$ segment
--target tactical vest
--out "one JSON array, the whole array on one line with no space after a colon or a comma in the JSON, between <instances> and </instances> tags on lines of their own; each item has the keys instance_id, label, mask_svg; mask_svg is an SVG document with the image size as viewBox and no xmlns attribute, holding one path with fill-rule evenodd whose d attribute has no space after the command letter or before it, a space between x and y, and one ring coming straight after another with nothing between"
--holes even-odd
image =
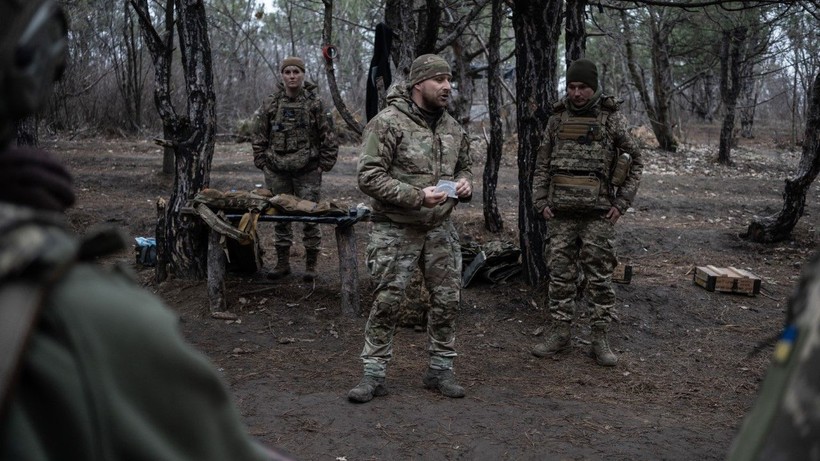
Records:
<instances>
[{"instance_id":1,"label":"tactical vest","mask_svg":"<svg viewBox=\"0 0 820 461\"><path fill-rule=\"evenodd\" d=\"M312 148L313 142L316 137L310 113L311 102L316 96L304 89L306 98L300 98L294 101L284 95L276 99L276 107L270 112L274 115L270 123L270 131L269 136L271 149L273 153L273 166L275 170L284 171L298 171L306 168L311 161L318 159L318 150Z\"/></svg>"},{"instance_id":2,"label":"tactical vest","mask_svg":"<svg viewBox=\"0 0 820 461\"><path fill-rule=\"evenodd\" d=\"M549 199L551 208L559 210L590 211L597 206L599 195L609 187L610 166L612 162L612 154L605 131L606 121L611 112L602 107L597 117L572 117L566 109L562 113L551 158Z\"/></svg>"}]
</instances>

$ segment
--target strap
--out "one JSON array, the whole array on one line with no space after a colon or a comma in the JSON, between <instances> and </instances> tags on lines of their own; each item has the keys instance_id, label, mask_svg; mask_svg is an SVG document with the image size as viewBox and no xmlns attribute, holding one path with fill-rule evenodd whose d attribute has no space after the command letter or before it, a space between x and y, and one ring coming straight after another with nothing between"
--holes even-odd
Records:
<instances>
[{"instance_id":1,"label":"strap","mask_svg":"<svg viewBox=\"0 0 820 461\"><path fill-rule=\"evenodd\" d=\"M5 282L0 290L0 424L3 421L12 390L16 381L23 355L45 301L49 295L52 288L74 263L74 258L60 264L43 280Z\"/></svg>"},{"instance_id":2,"label":"strap","mask_svg":"<svg viewBox=\"0 0 820 461\"><path fill-rule=\"evenodd\" d=\"M238 241L243 244L251 243L254 239L253 236L238 229L218 216L207 206L201 203L197 203L194 207L196 211L210 228L222 235L223 235Z\"/></svg>"},{"instance_id":3,"label":"strap","mask_svg":"<svg viewBox=\"0 0 820 461\"><path fill-rule=\"evenodd\" d=\"M12 386L16 379L23 352L30 336L42 305L43 295L37 283L27 282L6 284L0 291L0 352L0 385L0 421L2 421L11 392Z\"/></svg>"}]
</instances>

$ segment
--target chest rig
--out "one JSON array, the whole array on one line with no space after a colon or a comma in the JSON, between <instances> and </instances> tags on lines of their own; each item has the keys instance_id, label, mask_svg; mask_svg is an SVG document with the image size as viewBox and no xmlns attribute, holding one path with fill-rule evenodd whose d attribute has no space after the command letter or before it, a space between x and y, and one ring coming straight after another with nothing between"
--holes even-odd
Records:
<instances>
[{"instance_id":1,"label":"chest rig","mask_svg":"<svg viewBox=\"0 0 820 461\"><path fill-rule=\"evenodd\" d=\"M612 158L605 129L610 111L602 108L597 116L589 117L571 116L568 110L562 111L559 127L557 131L551 158L550 171L551 178L549 192L550 207L558 210L581 211L590 211L596 207L600 195L607 190L609 182L609 172Z\"/></svg>"},{"instance_id":2,"label":"chest rig","mask_svg":"<svg viewBox=\"0 0 820 461\"><path fill-rule=\"evenodd\" d=\"M273 151L278 154L289 154L309 149L311 142L311 125L309 105L309 100L300 98L293 100L284 96L279 98L271 122L270 140Z\"/></svg>"}]
</instances>

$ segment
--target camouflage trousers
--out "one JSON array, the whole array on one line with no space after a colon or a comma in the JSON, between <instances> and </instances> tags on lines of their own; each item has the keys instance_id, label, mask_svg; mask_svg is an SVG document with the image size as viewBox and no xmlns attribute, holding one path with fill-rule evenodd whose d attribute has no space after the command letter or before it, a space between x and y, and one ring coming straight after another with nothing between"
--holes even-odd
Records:
<instances>
[{"instance_id":1,"label":"camouflage trousers","mask_svg":"<svg viewBox=\"0 0 820 461\"><path fill-rule=\"evenodd\" d=\"M318 202L320 198L322 175L318 170L312 170L301 174L281 172L275 172L266 167L264 173L266 185L273 194L289 194L307 200ZM275 247L289 248L293 242L293 234L290 222L277 222L274 226ZM317 224L305 222L303 226L303 243L306 249L319 249L321 242L321 230Z\"/></svg>"},{"instance_id":2,"label":"camouflage trousers","mask_svg":"<svg viewBox=\"0 0 820 461\"><path fill-rule=\"evenodd\" d=\"M407 285L416 270L420 269L430 297L427 321L428 351L430 355L430 367L437 369L451 369L455 355L455 320L459 309L461 284L461 270L462 262L458 237L452 223L448 221L430 230L382 222L374 222L366 252L366 262L368 270L375 283L374 300L365 330L365 343L361 355L366 375L385 377L386 365L393 357L393 339L397 324L399 308L404 298Z\"/></svg>"},{"instance_id":3,"label":"camouflage trousers","mask_svg":"<svg viewBox=\"0 0 820 461\"><path fill-rule=\"evenodd\" d=\"M586 217L554 218L549 221L549 244L546 250L546 259L550 276L548 310L553 321L571 322L575 316L577 294L580 270L586 280L588 299L592 306L591 323L594 327L606 329L611 321L615 300L615 295L612 283L612 275L617 262L614 246L614 224L598 215L594 215Z\"/></svg>"}]
</instances>

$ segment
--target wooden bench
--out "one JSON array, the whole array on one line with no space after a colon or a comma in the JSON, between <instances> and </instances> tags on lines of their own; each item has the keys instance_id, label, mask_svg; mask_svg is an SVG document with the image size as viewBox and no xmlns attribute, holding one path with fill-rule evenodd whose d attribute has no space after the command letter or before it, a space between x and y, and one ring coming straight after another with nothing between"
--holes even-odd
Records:
<instances>
[{"instance_id":1,"label":"wooden bench","mask_svg":"<svg viewBox=\"0 0 820 461\"><path fill-rule=\"evenodd\" d=\"M341 287L341 309L344 314L354 316L360 314L360 303L358 291L358 261L354 225L361 221L369 220L370 212L369 208L351 208L348 215L339 217L325 216L277 215L260 215L257 222L310 222L320 224L330 224L335 226L335 234L337 245L339 264L339 272ZM224 311L227 306L225 295L225 279L227 262L221 242L222 235L211 228L209 237L207 272L210 306L211 312L217 312ZM232 223L238 222L243 215L237 214L225 214L224 219Z\"/></svg>"}]
</instances>

